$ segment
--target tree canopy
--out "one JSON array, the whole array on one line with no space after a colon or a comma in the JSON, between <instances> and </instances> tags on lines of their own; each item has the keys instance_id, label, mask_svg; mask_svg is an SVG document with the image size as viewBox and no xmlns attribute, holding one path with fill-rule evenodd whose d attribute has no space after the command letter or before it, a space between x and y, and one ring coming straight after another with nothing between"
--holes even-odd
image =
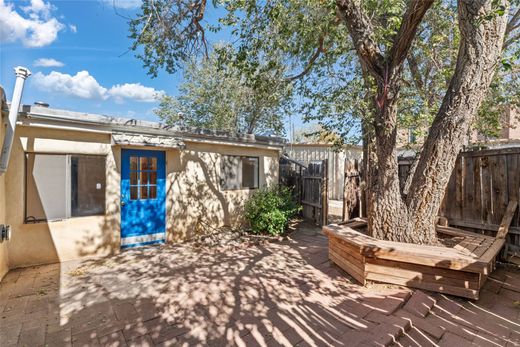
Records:
<instances>
[{"instance_id":1,"label":"tree canopy","mask_svg":"<svg viewBox=\"0 0 520 347\"><path fill-rule=\"evenodd\" d=\"M225 45L219 45L210 54L208 58L194 59L185 65L184 80L180 86L178 97L164 96L155 112L160 118L168 124L179 124L185 126L223 130L240 133L261 133L275 135L282 135L284 130L283 121L285 115L291 107L291 86L283 81L283 72L273 67L268 67L260 64L248 69L240 68L233 63L234 51L232 47Z\"/></svg>"},{"instance_id":2,"label":"tree canopy","mask_svg":"<svg viewBox=\"0 0 520 347\"><path fill-rule=\"evenodd\" d=\"M204 0L191 1L179 0L145 0L142 5L140 14L130 22L130 36L134 41L133 48L151 75L156 76L161 69L171 73L181 69L187 70L192 79L194 59L203 60L213 54L213 46L207 39L208 33L225 29L232 31L234 54L225 54L228 70L232 65L246 73L260 65L271 68L276 67L275 83L279 83L282 77L291 86L282 93L286 104L291 96L298 107L292 109L294 113L302 115L306 121L317 121L326 131L338 133L345 142L359 143L361 132L361 120L370 113L370 105L365 104L366 83L344 21L338 15L337 2L333 0L316 1L302 0L259 2L251 0L216 0L209 4ZM441 102L455 66L459 41L457 6L455 1L446 0L433 3L420 25L411 52L406 58L402 75L401 100L398 111L400 127L413 129L418 137L424 136ZM489 136L496 135L501 125L499 118L506 104L520 104L520 43L520 1L513 0L511 6L502 62L497 67L498 72L474 124L475 129ZM400 27L407 0L368 0L360 2L369 15L379 49L386 52ZM208 11L217 12L221 15L217 22L204 21ZM166 98L162 106L173 106L171 100ZM189 92L187 87L181 94Z\"/></svg>"},{"instance_id":3,"label":"tree canopy","mask_svg":"<svg viewBox=\"0 0 520 347\"><path fill-rule=\"evenodd\" d=\"M502 101L510 103L518 98L518 89L510 88L518 83L520 15L519 2L502 0L443 0L294 0L259 2L252 0L215 0L213 5L225 8L218 25L205 24L204 17L209 8L204 0L144 0L141 15L130 23L130 30L135 49L153 76L162 68L170 73L182 67L189 56L209 57L211 49L206 33L228 27L233 33L235 52L230 62L244 71L255 71L254 67L280 68L287 83L293 84L296 102L306 119L318 120L326 131L335 131L345 140L362 138L365 151L365 178L368 195L368 227L373 236L392 240L421 243L436 243L435 219L448 180L458 154L467 140L471 124L478 124L477 112L489 118ZM425 141L405 191L400 191L396 146L397 130L401 127L428 129Z\"/></svg>"}]
</instances>

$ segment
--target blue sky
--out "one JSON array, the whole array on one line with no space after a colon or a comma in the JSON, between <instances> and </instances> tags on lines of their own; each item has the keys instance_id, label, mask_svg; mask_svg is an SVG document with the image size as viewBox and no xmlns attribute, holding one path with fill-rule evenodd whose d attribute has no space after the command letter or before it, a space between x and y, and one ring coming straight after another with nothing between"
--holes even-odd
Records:
<instances>
[{"instance_id":1,"label":"blue sky","mask_svg":"<svg viewBox=\"0 0 520 347\"><path fill-rule=\"evenodd\" d=\"M23 104L31 104L37 101L47 102L54 108L58 108L157 121L152 110L159 105L153 96L163 93L177 96L177 88L182 79L182 73L171 75L163 71L157 78L148 77L140 62L129 49L132 41L127 38L128 30L127 17L134 17L141 0L78 0L58 1L30 0L24 1L0 0L0 83L6 91L8 100L10 100L15 78L13 68L19 65L28 67L32 73L25 86L23 100ZM227 39L225 32L208 37L211 43ZM213 9L206 14L207 21L214 21L218 13Z\"/></svg>"},{"instance_id":2,"label":"blue sky","mask_svg":"<svg viewBox=\"0 0 520 347\"><path fill-rule=\"evenodd\" d=\"M131 52L125 53L132 42L127 38L128 30L127 20L116 14L111 0L103 1L58 1L54 2L30 1L13 1L0 0L0 33L1 41L0 64L0 83L4 86L9 100L14 83L13 67L19 65L28 67L34 73L29 79L25 88L23 102L27 104L37 101L47 101L52 107L97 113L126 116L155 120L152 110L157 104L152 97L157 93L175 94L181 75L174 76L164 73L153 79L148 76L141 63ZM126 8L117 8L118 13L127 16L133 16L136 10L129 5L137 3L120 0L115 3Z\"/></svg>"}]
</instances>

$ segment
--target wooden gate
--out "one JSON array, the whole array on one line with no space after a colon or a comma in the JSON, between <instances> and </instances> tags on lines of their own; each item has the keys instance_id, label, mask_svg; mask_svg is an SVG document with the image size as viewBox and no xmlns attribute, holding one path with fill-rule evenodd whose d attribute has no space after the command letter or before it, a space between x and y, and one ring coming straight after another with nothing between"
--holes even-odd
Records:
<instances>
[{"instance_id":1,"label":"wooden gate","mask_svg":"<svg viewBox=\"0 0 520 347\"><path fill-rule=\"evenodd\" d=\"M360 178L361 175L359 170L360 164L357 159L346 159L344 165L344 180L343 203L342 221L346 221L356 217L361 217L363 199L361 199Z\"/></svg>"},{"instance_id":2,"label":"wooden gate","mask_svg":"<svg viewBox=\"0 0 520 347\"><path fill-rule=\"evenodd\" d=\"M302 196L301 203L303 208L302 213L304 219L312 221L321 226L328 224L328 209L327 170L328 164L327 160L323 160L323 161L311 163L302 171Z\"/></svg>"}]
</instances>

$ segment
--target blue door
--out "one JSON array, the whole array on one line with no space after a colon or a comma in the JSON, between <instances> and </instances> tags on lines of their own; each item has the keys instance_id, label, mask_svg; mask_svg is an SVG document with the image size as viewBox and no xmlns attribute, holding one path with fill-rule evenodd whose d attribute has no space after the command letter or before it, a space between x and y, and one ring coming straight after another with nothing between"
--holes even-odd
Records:
<instances>
[{"instance_id":1,"label":"blue door","mask_svg":"<svg viewBox=\"0 0 520 347\"><path fill-rule=\"evenodd\" d=\"M126 248L164 242L165 238L165 221L166 217L165 198L165 153L161 151L154 151L122 149L121 195L121 247Z\"/></svg>"}]
</instances>

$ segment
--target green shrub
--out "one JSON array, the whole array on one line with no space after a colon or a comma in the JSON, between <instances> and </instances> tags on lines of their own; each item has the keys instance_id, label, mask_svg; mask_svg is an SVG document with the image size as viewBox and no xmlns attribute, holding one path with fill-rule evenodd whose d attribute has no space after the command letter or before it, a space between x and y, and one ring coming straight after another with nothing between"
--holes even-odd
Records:
<instances>
[{"instance_id":1,"label":"green shrub","mask_svg":"<svg viewBox=\"0 0 520 347\"><path fill-rule=\"evenodd\" d=\"M300 207L293 201L291 189L286 187L276 186L268 188L262 188L255 192L246 203L245 208L245 216L250 223L251 229L253 233L267 233L271 235L279 235L283 233L287 227L290 219L300 211Z\"/></svg>"}]
</instances>

